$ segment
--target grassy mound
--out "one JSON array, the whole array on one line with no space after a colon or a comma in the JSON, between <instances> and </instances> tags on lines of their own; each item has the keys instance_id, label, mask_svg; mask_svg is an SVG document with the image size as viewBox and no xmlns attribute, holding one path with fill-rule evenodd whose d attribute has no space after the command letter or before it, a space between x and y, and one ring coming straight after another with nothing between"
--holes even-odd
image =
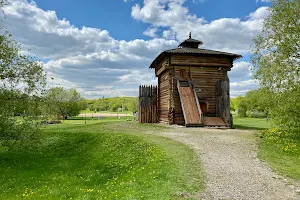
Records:
<instances>
[{"instance_id":1,"label":"grassy mound","mask_svg":"<svg viewBox=\"0 0 300 200\"><path fill-rule=\"evenodd\" d=\"M71 124L69 120L67 124L49 126L44 129L41 140L29 146L23 144L21 148L16 143L15 148L8 149L2 148L0 152L0 199L88 199L175 199L184 196L190 196L200 191L203 186L203 175L193 151L186 146L168 139L152 135L144 135L143 132L150 131L158 131L162 128L156 126L142 125L132 122L103 122L86 125Z\"/></svg>"}]
</instances>

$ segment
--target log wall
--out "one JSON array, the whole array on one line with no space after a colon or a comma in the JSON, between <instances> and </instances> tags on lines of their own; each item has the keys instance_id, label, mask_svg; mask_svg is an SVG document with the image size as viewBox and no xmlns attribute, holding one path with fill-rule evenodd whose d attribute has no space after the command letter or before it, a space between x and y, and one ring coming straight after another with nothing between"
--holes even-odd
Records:
<instances>
[{"instance_id":1,"label":"log wall","mask_svg":"<svg viewBox=\"0 0 300 200\"><path fill-rule=\"evenodd\" d=\"M158 78L158 120L162 122L179 124L184 125L185 123L179 95L177 87L177 79L180 78L180 69L182 78L182 69L184 69L186 73L186 77L192 81L194 87L200 104L205 102L207 111L206 115L213 116L219 116L219 111L217 114L216 101L216 87L217 81L224 81L227 77L227 71L230 71L232 66L232 59L228 57L220 55L221 56L197 55L172 55L166 58L159 64L155 70L156 75Z\"/></svg>"},{"instance_id":2,"label":"log wall","mask_svg":"<svg viewBox=\"0 0 300 200\"><path fill-rule=\"evenodd\" d=\"M224 81L220 80L217 81L216 86L216 112L218 116L222 117L222 118L228 127L232 128L233 126L233 122L232 117L230 111L230 96L229 92L230 90L229 79L227 78L226 77Z\"/></svg>"},{"instance_id":3,"label":"log wall","mask_svg":"<svg viewBox=\"0 0 300 200\"><path fill-rule=\"evenodd\" d=\"M160 75L158 78L158 109L159 121L162 122L170 123L169 118L170 111L171 105L170 100L171 102L171 90L172 92L171 85L172 78L171 73L172 75L171 70L167 70L161 74Z\"/></svg>"},{"instance_id":4,"label":"log wall","mask_svg":"<svg viewBox=\"0 0 300 200\"><path fill-rule=\"evenodd\" d=\"M165 58L161 63L160 61L159 65L155 68L155 71L156 77L160 77L158 76L167 69L168 69L170 60L170 57Z\"/></svg>"},{"instance_id":5,"label":"log wall","mask_svg":"<svg viewBox=\"0 0 300 200\"><path fill-rule=\"evenodd\" d=\"M181 55L172 55L170 61L170 65L177 66L175 65L192 66L206 66L211 67L215 66L224 67L228 67L228 68L232 67L232 59L228 57L220 55L221 56L200 55L202 56L196 55L185 55L179 54Z\"/></svg>"},{"instance_id":6,"label":"log wall","mask_svg":"<svg viewBox=\"0 0 300 200\"><path fill-rule=\"evenodd\" d=\"M195 67L179 66L175 66L174 69L175 73L173 78L176 79L180 78L180 70L185 69L187 78L191 79L197 95L200 104L205 103L207 107L206 108L207 112L206 115L213 116L217 116L216 111L216 84L218 80L224 80L227 75L228 68L208 67ZM184 120L183 113L180 102L179 94L177 88L173 84L174 92L174 107L175 105L174 112L175 118L173 123L180 124L184 124Z\"/></svg>"}]
</instances>

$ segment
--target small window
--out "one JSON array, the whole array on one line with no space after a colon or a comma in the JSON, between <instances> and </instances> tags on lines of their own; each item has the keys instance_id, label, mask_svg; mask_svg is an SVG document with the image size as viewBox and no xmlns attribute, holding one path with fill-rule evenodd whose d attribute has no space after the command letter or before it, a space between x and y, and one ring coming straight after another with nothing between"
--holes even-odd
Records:
<instances>
[{"instance_id":1,"label":"small window","mask_svg":"<svg viewBox=\"0 0 300 200\"><path fill-rule=\"evenodd\" d=\"M185 79L186 79L186 70L184 69L180 69L180 78Z\"/></svg>"}]
</instances>

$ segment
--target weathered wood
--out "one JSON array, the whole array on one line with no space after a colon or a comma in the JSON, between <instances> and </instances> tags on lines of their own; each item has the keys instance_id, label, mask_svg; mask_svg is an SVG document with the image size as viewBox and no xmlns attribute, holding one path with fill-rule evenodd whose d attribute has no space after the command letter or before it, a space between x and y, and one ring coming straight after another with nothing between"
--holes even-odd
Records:
<instances>
[{"instance_id":1,"label":"weathered wood","mask_svg":"<svg viewBox=\"0 0 300 200\"><path fill-rule=\"evenodd\" d=\"M231 126L232 122L232 117L230 113L229 81L227 75L227 71L230 71L233 65L233 57L222 55L209 55L204 54L200 55L192 54L170 54L159 60L159 63L155 63L155 73L158 78L156 113L158 121L165 122L171 124L184 124L184 118L182 104L180 100L180 95L177 86L177 79L183 80L184 79L191 80L191 83L196 101L198 102L197 106L201 110L201 106L202 106L206 116L210 116L214 117L219 116L224 120L227 126Z\"/></svg>"},{"instance_id":2,"label":"weathered wood","mask_svg":"<svg viewBox=\"0 0 300 200\"><path fill-rule=\"evenodd\" d=\"M193 85L199 101L199 103L205 103L207 106L207 114L214 116L216 115L216 98L215 94L216 86L216 81L221 79L222 80L224 79L224 75L228 70L224 68L220 69L219 68L203 67L181 66L175 67L175 78L179 78L180 76L180 69L186 69L187 76L191 78ZM175 87L174 96L175 110L179 110L177 105L181 103L180 102L178 92Z\"/></svg>"},{"instance_id":3,"label":"weathered wood","mask_svg":"<svg viewBox=\"0 0 300 200\"><path fill-rule=\"evenodd\" d=\"M223 56L212 56L206 55L208 56L202 55L204 56L194 55L173 55L171 58L171 62L173 66L181 65L190 66L207 66L211 67L216 66L220 66L230 68L232 67L232 61L229 57Z\"/></svg>"},{"instance_id":4,"label":"weathered wood","mask_svg":"<svg viewBox=\"0 0 300 200\"><path fill-rule=\"evenodd\" d=\"M170 123L170 110L171 90L171 84L170 84L172 76L170 70L167 70L160 75L158 81L158 114L159 112L158 119L159 121L167 123Z\"/></svg>"},{"instance_id":5,"label":"weathered wood","mask_svg":"<svg viewBox=\"0 0 300 200\"><path fill-rule=\"evenodd\" d=\"M229 80L227 77L226 80L218 80L216 84L216 115L222 118L225 122L228 127L232 128L232 117L230 111L230 105L229 86Z\"/></svg>"},{"instance_id":6,"label":"weathered wood","mask_svg":"<svg viewBox=\"0 0 300 200\"><path fill-rule=\"evenodd\" d=\"M157 123L157 86L140 86L139 89L139 122L142 123Z\"/></svg>"},{"instance_id":7,"label":"weathered wood","mask_svg":"<svg viewBox=\"0 0 300 200\"><path fill-rule=\"evenodd\" d=\"M190 85L190 82L186 81L179 81L177 82L181 105L183 111L185 123L187 125L200 125L202 124L201 119L201 114L200 107L198 107L196 98L192 88Z\"/></svg>"}]
</instances>

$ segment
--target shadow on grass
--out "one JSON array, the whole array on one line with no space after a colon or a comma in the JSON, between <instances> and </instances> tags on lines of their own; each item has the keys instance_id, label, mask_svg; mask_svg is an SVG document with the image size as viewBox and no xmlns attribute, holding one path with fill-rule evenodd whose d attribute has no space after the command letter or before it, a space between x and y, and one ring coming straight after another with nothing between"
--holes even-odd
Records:
<instances>
[{"instance_id":1,"label":"shadow on grass","mask_svg":"<svg viewBox=\"0 0 300 200\"><path fill-rule=\"evenodd\" d=\"M70 117L64 121L73 120L82 120L80 121L89 120L98 120L100 121L104 119L107 120L111 120L122 119L120 120L124 119L123 120L129 119L133 119L133 116L123 116L118 118L117 116L110 116L106 117L99 117L101 118L95 117L85 117L87 118L83 117Z\"/></svg>"},{"instance_id":2,"label":"shadow on grass","mask_svg":"<svg viewBox=\"0 0 300 200\"><path fill-rule=\"evenodd\" d=\"M85 117L87 118L83 117L70 117L67 119L65 119L65 121L70 120L86 120L84 119L89 120L98 119L96 117L92 118L93 117Z\"/></svg>"},{"instance_id":3,"label":"shadow on grass","mask_svg":"<svg viewBox=\"0 0 300 200\"><path fill-rule=\"evenodd\" d=\"M251 126L241 125L235 125L233 126L235 130L236 129L249 130L265 130L268 128L260 127Z\"/></svg>"}]
</instances>

